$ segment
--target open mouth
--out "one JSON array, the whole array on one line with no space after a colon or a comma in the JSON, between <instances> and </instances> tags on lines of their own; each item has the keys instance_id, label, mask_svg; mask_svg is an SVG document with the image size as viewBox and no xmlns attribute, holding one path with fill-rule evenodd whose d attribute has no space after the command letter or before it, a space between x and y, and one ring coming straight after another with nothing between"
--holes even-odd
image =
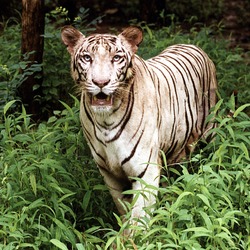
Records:
<instances>
[{"instance_id":1,"label":"open mouth","mask_svg":"<svg viewBox=\"0 0 250 250\"><path fill-rule=\"evenodd\" d=\"M96 106L112 106L113 102L113 99L111 95L107 95L102 92L94 96L92 96L91 101L91 105Z\"/></svg>"}]
</instances>

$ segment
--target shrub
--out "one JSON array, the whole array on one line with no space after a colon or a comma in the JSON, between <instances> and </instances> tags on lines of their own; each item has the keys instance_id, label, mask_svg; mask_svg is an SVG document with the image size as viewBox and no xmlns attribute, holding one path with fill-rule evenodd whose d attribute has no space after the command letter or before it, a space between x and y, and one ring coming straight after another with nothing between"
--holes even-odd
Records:
<instances>
[{"instance_id":1,"label":"shrub","mask_svg":"<svg viewBox=\"0 0 250 250\"><path fill-rule=\"evenodd\" d=\"M106 198L108 193L101 181L96 168L92 169L93 163L89 158L89 154L81 132L78 116L79 102L75 99L75 105L71 109L67 104L63 103L65 110L61 111L55 111L53 116L46 123L42 123L37 126L31 123L30 117L26 113L24 107L20 114L7 113L14 101L7 104L4 109L4 119L1 124L1 140L0 145L1 149L0 176L1 181L0 202L1 217L0 222L0 249L12 249L28 247L35 249L53 249L50 240L60 240L74 247L78 241L82 242L87 239L91 242L96 238L88 235L87 231L82 233L87 228L96 224L96 231L105 218L110 216L104 209L106 204L111 198ZM93 193L98 197L93 203L90 198ZM103 204L103 208L96 209L96 203Z\"/></svg>"},{"instance_id":2,"label":"shrub","mask_svg":"<svg viewBox=\"0 0 250 250\"><path fill-rule=\"evenodd\" d=\"M153 213L151 220L145 218L142 222L144 226L135 226L135 237L124 242L120 234L115 233L110 237L111 233L107 234L109 236L105 250L114 242L118 247L118 249L214 249L248 249L250 246L249 236L250 228L250 194L249 190L250 184L250 159L249 155L250 141L250 118L243 111L249 104L244 105L236 109L233 96L227 104L221 99L216 106L210 118L214 120L218 125L211 133L215 133L215 138L203 149L193 155L190 162L181 164L181 170L178 178L174 179L163 175L161 182L168 185L160 188L157 205L157 209ZM167 166L165 158L165 168L178 173L171 166ZM233 114L232 116L228 116L230 109ZM120 222L122 228L126 227Z\"/></svg>"}]
</instances>

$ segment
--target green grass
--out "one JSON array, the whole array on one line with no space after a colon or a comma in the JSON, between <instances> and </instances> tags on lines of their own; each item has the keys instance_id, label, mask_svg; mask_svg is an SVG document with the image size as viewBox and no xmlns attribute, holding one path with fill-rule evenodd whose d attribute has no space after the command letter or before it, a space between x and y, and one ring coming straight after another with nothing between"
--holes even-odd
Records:
<instances>
[{"instance_id":1,"label":"green grass","mask_svg":"<svg viewBox=\"0 0 250 250\"><path fill-rule=\"evenodd\" d=\"M17 249L112 249L115 244L118 249L227 249L250 249L250 120L249 116L250 96L249 68L241 57L241 49L229 50L225 41L220 38L220 27L193 29L186 33L182 32L174 23L171 26L154 32L144 25L145 37L138 53L145 58L155 55L166 46L176 43L192 43L200 46L207 52L216 64L219 87L220 99L209 118L216 121L219 125L214 129L215 139L203 148L197 149L188 162L180 164L178 170L166 164L162 167L167 170L161 179L162 183L152 217L142 219L142 226L135 226L135 236L128 239L123 237L123 232L128 225L120 219L110 195L93 161L83 136L79 119L79 102L77 98L67 95L60 88L72 89L73 85L68 86L70 80L69 59L59 37L59 30L51 26L47 27L44 68L46 77L43 90L56 89L46 96L48 101L53 99L62 110L50 108L51 115L49 120L35 125L19 101L15 91L16 85L20 83L23 76L19 72L18 51L20 25L7 27L0 39L0 45L3 52L0 56L0 87L1 91L0 126L0 249L6 250ZM239 92L237 105L231 93L234 89ZM216 39L211 38L216 29ZM171 176L172 171L176 177Z\"/></svg>"}]
</instances>

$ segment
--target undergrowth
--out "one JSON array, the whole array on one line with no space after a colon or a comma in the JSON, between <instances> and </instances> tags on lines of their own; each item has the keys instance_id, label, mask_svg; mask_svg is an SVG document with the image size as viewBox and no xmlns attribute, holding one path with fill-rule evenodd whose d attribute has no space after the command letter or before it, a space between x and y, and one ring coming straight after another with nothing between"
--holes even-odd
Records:
<instances>
[{"instance_id":1,"label":"undergrowth","mask_svg":"<svg viewBox=\"0 0 250 250\"><path fill-rule=\"evenodd\" d=\"M110 216L105 209L105 204L111 202L105 187L100 180L100 176L89 157L89 153L83 138L78 117L79 102L75 99L76 105L71 108L64 102L65 111L55 111L53 116L46 123L42 123L37 126L33 124L23 108L20 114L13 114L8 111L15 101L8 102L3 111L4 116L1 126L1 139L0 146L1 150L0 173L1 186L0 197L0 249L14 249L28 247L35 249L57 249L52 247L50 239L65 242L75 246L76 242L81 242L95 239L95 236L89 235L87 229L93 233L96 229L89 230L93 225L104 226L104 222ZM95 202L90 201L94 194ZM103 203L103 207L98 206Z\"/></svg>"}]
</instances>

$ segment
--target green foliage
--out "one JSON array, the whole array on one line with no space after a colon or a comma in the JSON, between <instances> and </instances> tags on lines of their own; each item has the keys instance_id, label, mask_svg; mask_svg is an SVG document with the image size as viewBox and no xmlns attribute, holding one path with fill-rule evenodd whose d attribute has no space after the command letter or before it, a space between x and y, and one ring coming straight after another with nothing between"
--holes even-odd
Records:
<instances>
[{"instance_id":1,"label":"green foliage","mask_svg":"<svg viewBox=\"0 0 250 250\"><path fill-rule=\"evenodd\" d=\"M42 105L45 112L50 112L51 107L60 109L62 105L59 105L59 100L64 100L68 103L71 99L69 97L69 93L75 93L74 84L70 75L70 56L61 40L60 29L62 27L69 21L67 9L60 7L52 11L46 15L46 20L44 40L45 45L44 50L43 64L44 68L44 80L42 86L41 86L43 94ZM78 17L76 17L74 21L74 25L80 28L80 26L83 33L93 30L92 26L96 23L99 18L94 19L92 22L88 23L86 19L88 15L88 10L81 8Z\"/></svg>"},{"instance_id":2,"label":"green foliage","mask_svg":"<svg viewBox=\"0 0 250 250\"><path fill-rule=\"evenodd\" d=\"M15 249L19 248L42 249L112 249L114 245L119 249L248 249L250 245L249 237L250 229L250 159L249 155L250 141L250 117L243 112L250 104L246 104L236 108L233 95L227 103L221 99L216 105L208 119L216 122L217 126L211 133L215 134L214 140L193 155L190 162L180 164L180 172L173 166L168 166L166 158L164 168L177 173L177 178L170 178L164 174L161 179L162 186L158 189L159 193L151 218L143 218L140 225L133 225L135 232L133 237L127 238L123 236L123 232L128 228L128 223L121 220L119 216L112 214L115 209L107 189L103 184L97 169L92 162L87 146L82 136L79 119L79 101L73 97L75 103L72 108L63 102L64 111L54 111L54 115L45 123L34 125L23 107L20 113L13 114L9 111L15 101L7 103L3 110L3 119L1 123L0 152L0 178L1 182L0 201L0 243L0 249ZM121 229L115 229L117 223Z\"/></svg>"},{"instance_id":3,"label":"green foliage","mask_svg":"<svg viewBox=\"0 0 250 250\"><path fill-rule=\"evenodd\" d=\"M168 13L174 13L177 18L177 19L181 21L190 19L191 17L195 15L198 21L201 22L206 22L214 18L218 20L222 19L224 5L223 4L223 0L213 0L209 1L195 0L181 0L177 1L165 0Z\"/></svg>"},{"instance_id":4,"label":"green foliage","mask_svg":"<svg viewBox=\"0 0 250 250\"><path fill-rule=\"evenodd\" d=\"M70 57L61 41L60 34L60 29L68 19L66 10L62 8L58 8L46 15L46 22L44 58L43 65L35 64L31 67L27 67L28 62L24 62L20 61L20 38L21 28L19 24L8 26L7 22L5 26L2 35L0 38L0 48L2 52L0 56L0 108L7 102L18 98L16 91L27 75L40 70L42 65L44 72L44 78L42 86L35 86L35 88L41 87L43 95L41 102L42 109L46 112L51 112L51 106L54 109L61 109L63 105L60 105L59 100L63 100L69 104L71 100L69 93L73 94L76 92L75 87L70 75ZM238 91L238 98L239 104L250 102L249 88L250 74L249 67L244 61L242 54L242 50L238 48L234 50L226 50L228 44L221 35L223 28L221 24L215 26L199 28L194 27L187 33L183 32L179 26L174 21L174 15L168 17L170 21L169 27L164 27L159 30L154 31L148 26L143 23L141 25L144 31L144 40L139 49L139 54L144 58L148 58L157 54L165 48L170 45L178 43L191 43L199 46L206 51L216 64L218 80L219 80L220 92L223 98L229 97L234 90ZM86 19L88 12L86 9L80 9L79 15L74 21L74 25L78 27L85 34L94 30L90 27L98 22L100 18L94 19L91 23L87 24ZM216 37L216 39L211 39L211 36ZM24 70L22 74L20 68Z\"/></svg>"},{"instance_id":5,"label":"green foliage","mask_svg":"<svg viewBox=\"0 0 250 250\"><path fill-rule=\"evenodd\" d=\"M21 46L21 26L18 22L18 19L16 25L9 25L7 21L0 37L0 108L3 108L4 104L7 102L18 98L17 88L20 86L27 76L39 71L44 70L42 86L34 86L34 89L42 88L42 97L38 97L40 101L43 112L50 114L51 108L56 109L63 108L60 104L59 100L65 100L68 104L71 100L69 93L75 93L74 85L70 74L70 57L61 41L60 34L60 28L69 21L67 10L60 7L46 14L46 20L44 40L43 66L34 62L31 66L28 60L29 55L23 55L28 59L24 61L20 61L21 56L20 52ZM74 25L81 29L83 33L94 31L93 26L99 21L101 17L99 17L88 23L87 22L88 10L81 8L79 12L79 16L75 18Z\"/></svg>"},{"instance_id":6,"label":"green foliage","mask_svg":"<svg viewBox=\"0 0 250 250\"><path fill-rule=\"evenodd\" d=\"M9 110L14 101L7 104L3 111L4 116L1 124L0 159L0 178L1 182L0 195L0 249L14 249L28 247L35 249L54 249L51 243L57 245L58 241L63 241L65 245L76 246L77 242L91 241L97 241L96 237L81 231L89 227L96 225L92 233L97 230L106 218L110 217L104 209L106 204L111 202L106 188L100 180L96 167L92 169L93 163L89 158L89 153L80 128L79 119L79 102L75 99L75 104L71 109L67 104L62 103L66 110L60 111L55 111L53 116L47 122L38 125L32 124L23 107L20 114L10 114ZM93 203L90 199L91 194L99 196ZM105 205L96 211L96 203Z\"/></svg>"},{"instance_id":7,"label":"green foliage","mask_svg":"<svg viewBox=\"0 0 250 250\"><path fill-rule=\"evenodd\" d=\"M194 154L188 164L184 163L180 165L181 169L178 178L173 179L163 175L162 178L163 187L159 188L159 195L156 209L154 211L151 219L145 218L142 222L142 226L134 226L135 232L133 239L123 239L121 235L113 232L108 234L109 238L104 249L108 249L112 244L116 244L118 249L226 249L250 249L250 243L249 235L250 231L250 159L249 155L250 141L250 117L243 112L250 104L246 104L236 109L233 96L227 104L221 100L219 101L211 115L210 119L219 124L211 133L215 134L214 140L207 145L203 150ZM177 173L173 166L166 166L164 167ZM190 168L190 164L195 170L194 172ZM233 116L228 116L230 110ZM122 224L121 230L125 227Z\"/></svg>"},{"instance_id":8,"label":"green foliage","mask_svg":"<svg viewBox=\"0 0 250 250\"><path fill-rule=\"evenodd\" d=\"M19 61L20 53L16 52L20 50L20 41L19 36L15 35L20 33L20 28L18 24L14 25L13 24L13 28L9 30L5 29L1 35L0 40L0 51L3 53L0 53L0 108L2 109L5 103L15 98L15 92L16 88L20 85L21 81L20 82L19 65ZM12 52L15 51L15 53Z\"/></svg>"}]
</instances>

